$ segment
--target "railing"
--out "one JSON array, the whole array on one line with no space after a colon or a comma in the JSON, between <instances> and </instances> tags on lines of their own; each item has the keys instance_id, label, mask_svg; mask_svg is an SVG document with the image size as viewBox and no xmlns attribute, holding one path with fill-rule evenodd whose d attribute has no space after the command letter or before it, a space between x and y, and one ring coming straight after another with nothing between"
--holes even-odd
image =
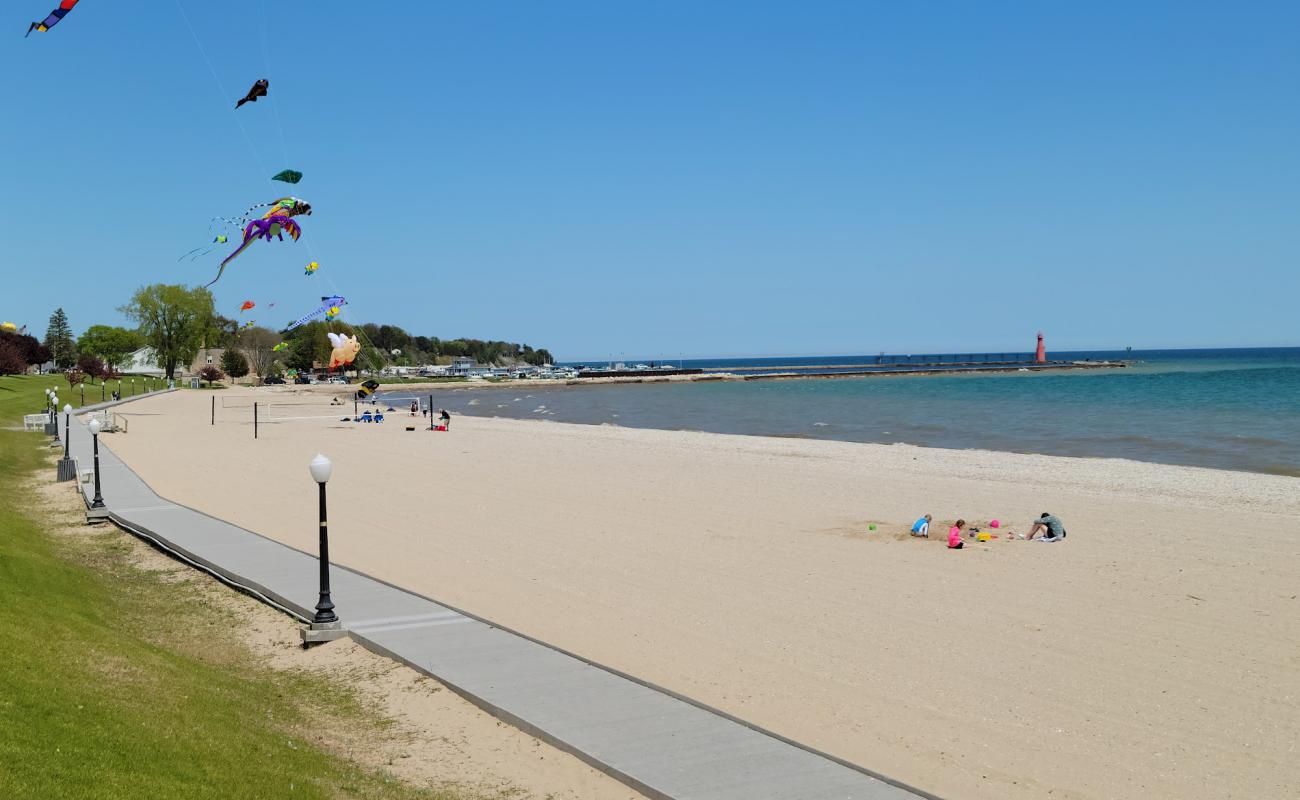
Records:
<instances>
[{"instance_id":1,"label":"railing","mask_svg":"<svg viewBox=\"0 0 1300 800\"><path fill-rule=\"evenodd\" d=\"M128 433L128 423L127 418L108 410L92 412L88 416L92 419L98 419L102 426L101 431L105 433L121 432Z\"/></svg>"}]
</instances>

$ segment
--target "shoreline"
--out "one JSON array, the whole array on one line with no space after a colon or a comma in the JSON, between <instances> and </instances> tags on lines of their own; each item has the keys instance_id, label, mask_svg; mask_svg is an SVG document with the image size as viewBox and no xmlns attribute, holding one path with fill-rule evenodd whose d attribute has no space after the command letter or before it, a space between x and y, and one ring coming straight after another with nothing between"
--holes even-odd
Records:
<instances>
[{"instance_id":1,"label":"shoreline","mask_svg":"<svg viewBox=\"0 0 1300 800\"><path fill-rule=\"evenodd\" d=\"M1112 459L1087 459L813 440L460 417L448 433L406 432L401 413L382 426L340 423L333 414L264 423L256 443L242 409L208 425L208 396L180 391L128 405L131 434L113 436L111 449L165 496L303 550L314 548L315 489L304 466L317 451L333 459L331 547L335 560L682 694L821 750L944 796L1025 800L1042 796L1182 798L1214 785L1229 795L1285 796L1300 785L1300 770L1284 749L1300 735L1300 679L1291 645L1300 635L1293 597L1300 575L1300 480ZM1001 539L948 552L940 535L922 541L905 532L917 514L934 513L936 529L959 515L980 525L997 516L1018 532L1044 509L1064 519L1070 539L1056 546Z\"/></svg>"},{"instance_id":2,"label":"shoreline","mask_svg":"<svg viewBox=\"0 0 1300 800\"><path fill-rule=\"evenodd\" d=\"M398 383L381 383L378 392L388 391L388 387L418 390L541 387L561 387L638 384L665 384L722 381L787 380L845 378L886 377L1029 372L1035 373L1080 370L1126 368L1126 362L1093 362L1043 365L1022 364L987 367L921 368L910 369L888 368L828 373L777 372L762 374L740 374L716 371L687 375L643 376L513 380L471 380L448 382L413 381ZM295 389L321 393L340 392L350 394L360 382L343 385L335 384L289 385ZM757 368L741 368L736 372L747 372Z\"/></svg>"}]
</instances>

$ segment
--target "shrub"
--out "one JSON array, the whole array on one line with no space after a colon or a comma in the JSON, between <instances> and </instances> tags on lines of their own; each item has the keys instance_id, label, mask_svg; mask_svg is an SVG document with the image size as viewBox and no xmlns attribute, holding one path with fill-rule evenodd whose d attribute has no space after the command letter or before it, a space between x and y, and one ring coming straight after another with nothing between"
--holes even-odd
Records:
<instances>
[{"instance_id":1,"label":"shrub","mask_svg":"<svg viewBox=\"0 0 1300 800\"><path fill-rule=\"evenodd\" d=\"M209 386L225 377L225 374L217 366L209 365L201 369L198 374L201 379L207 382Z\"/></svg>"}]
</instances>

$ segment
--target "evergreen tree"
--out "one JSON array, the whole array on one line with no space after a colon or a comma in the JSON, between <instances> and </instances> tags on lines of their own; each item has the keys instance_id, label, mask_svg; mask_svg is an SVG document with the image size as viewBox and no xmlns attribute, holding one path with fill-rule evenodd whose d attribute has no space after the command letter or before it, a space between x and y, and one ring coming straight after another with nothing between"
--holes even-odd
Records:
<instances>
[{"instance_id":1,"label":"evergreen tree","mask_svg":"<svg viewBox=\"0 0 1300 800\"><path fill-rule=\"evenodd\" d=\"M224 372L232 378L240 378L246 376L249 372L249 365L247 360L243 354L238 350L232 348L224 350L221 361L221 367Z\"/></svg>"},{"instance_id":2,"label":"evergreen tree","mask_svg":"<svg viewBox=\"0 0 1300 800\"><path fill-rule=\"evenodd\" d=\"M50 317L44 344L51 352L56 366L60 368L67 368L75 365L76 351L74 339L66 314L62 308L58 308Z\"/></svg>"}]
</instances>

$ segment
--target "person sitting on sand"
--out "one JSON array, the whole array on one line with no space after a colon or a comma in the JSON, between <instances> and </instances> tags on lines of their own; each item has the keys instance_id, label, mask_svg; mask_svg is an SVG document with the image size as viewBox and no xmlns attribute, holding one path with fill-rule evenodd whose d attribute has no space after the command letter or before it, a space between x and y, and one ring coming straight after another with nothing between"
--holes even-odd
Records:
<instances>
[{"instance_id":1,"label":"person sitting on sand","mask_svg":"<svg viewBox=\"0 0 1300 800\"><path fill-rule=\"evenodd\" d=\"M964 545L961 536L962 532L966 526L965 520L959 519L950 529L948 535L948 549L962 549Z\"/></svg>"},{"instance_id":2,"label":"person sitting on sand","mask_svg":"<svg viewBox=\"0 0 1300 800\"><path fill-rule=\"evenodd\" d=\"M910 531L912 536L916 536L928 538L928 533L929 525L932 520L931 514L926 514L915 522Z\"/></svg>"},{"instance_id":3,"label":"person sitting on sand","mask_svg":"<svg viewBox=\"0 0 1300 800\"><path fill-rule=\"evenodd\" d=\"M1026 539L1033 540L1041 530L1044 534L1040 541L1047 542L1057 542L1066 537L1066 532L1059 518L1047 512L1043 512L1038 520L1034 521Z\"/></svg>"},{"instance_id":4,"label":"person sitting on sand","mask_svg":"<svg viewBox=\"0 0 1300 800\"><path fill-rule=\"evenodd\" d=\"M342 405L342 401L338 396L334 396L331 401L331 405Z\"/></svg>"},{"instance_id":5,"label":"person sitting on sand","mask_svg":"<svg viewBox=\"0 0 1300 800\"><path fill-rule=\"evenodd\" d=\"M373 418L370 411L368 410L362 413L360 419L362 422L369 423L373 421Z\"/></svg>"},{"instance_id":6,"label":"person sitting on sand","mask_svg":"<svg viewBox=\"0 0 1300 800\"><path fill-rule=\"evenodd\" d=\"M377 411L374 416L374 423L382 423L384 420L384 416L382 412Z\"/></svg>"}]
</instances>

